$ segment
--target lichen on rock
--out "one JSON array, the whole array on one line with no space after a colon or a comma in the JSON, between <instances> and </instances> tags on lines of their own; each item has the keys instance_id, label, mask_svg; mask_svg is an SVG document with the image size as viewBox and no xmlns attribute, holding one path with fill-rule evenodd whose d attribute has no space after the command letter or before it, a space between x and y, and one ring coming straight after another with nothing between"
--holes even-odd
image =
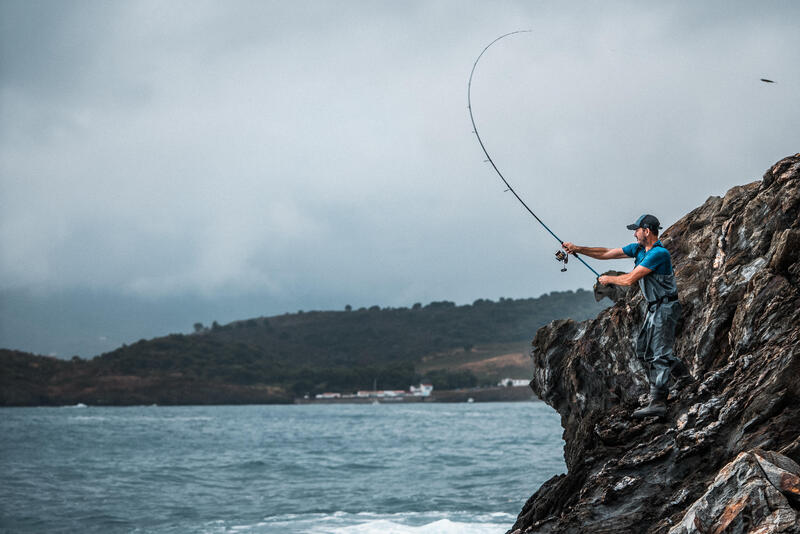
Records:
<instances>
[{"instance_id":1,"label":"lichen on rock","mask_svg":"<svg viewBox=\"0 0 800 534\"><path fill-rule=\"evenodd\" d=\"M648 389L645 373L633 350L632 338L645 313L639 290L614 294L616 304L586 322L556 321L538 331L532 344L533 391L561 415L568 473L550 479L527 501L511 531L551 533L578 532L643 532L681 534L715 532L800 532L800 498L798 494L800 451L800 185L800 153L775 163L760 181L732 188L723 198L712 197L666 230L660 238L671 253L684 313L677 332L675 351L695 377L672 383L666 419L633 420L630 416Z\"/></svg>"}]
</instances>

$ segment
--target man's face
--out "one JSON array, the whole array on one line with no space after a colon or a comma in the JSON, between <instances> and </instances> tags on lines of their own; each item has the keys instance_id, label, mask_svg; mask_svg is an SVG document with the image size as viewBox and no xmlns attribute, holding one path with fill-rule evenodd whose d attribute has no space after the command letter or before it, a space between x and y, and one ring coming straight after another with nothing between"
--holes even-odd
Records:
<instances>
[{"instance_id":1,"label":"man's face","mask_svg":"<svg viewBox=\"0 0 800 534\"><path fill-rule=\"evenodd\" d=\"M635 230L634 236L636 240L639 245L646 245L646 238L649 233L649 229L644 229L640 227Z\"/></svg>"}]
</instances>

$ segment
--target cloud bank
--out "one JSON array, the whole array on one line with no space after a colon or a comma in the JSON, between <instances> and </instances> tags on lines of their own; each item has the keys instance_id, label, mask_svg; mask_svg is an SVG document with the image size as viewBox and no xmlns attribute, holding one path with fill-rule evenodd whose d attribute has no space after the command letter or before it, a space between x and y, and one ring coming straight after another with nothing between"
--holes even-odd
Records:
<instances>
[{"instance_id":1,"label":"cloud bank","mask_svg":"<svg viewBox=\"0 0 800 534\"><path fill-rule=\"evenodd\" d=\"M756 178L774 161L798 150L800 37L795 25L800 9L796 3L745 4L581 4L422 2L36 2L2 3L0 289L51 291L85 288L146 297L260 295L308 309L325 303L402 305L445 298L465 303L479 297L523 296L592 285L592 274L576 263L563 275L551 255L559 245L524 212L484 162L466 113L466 81L478 52L496 36L519 28L533 31L498 42L482 59L473 84L473 105L480 132L493 158L527 203L564 239L590 245L621 246L632 240L624 226L645 211L657 214L667 226L711 195Z\"/></svg>"}]
</instances>

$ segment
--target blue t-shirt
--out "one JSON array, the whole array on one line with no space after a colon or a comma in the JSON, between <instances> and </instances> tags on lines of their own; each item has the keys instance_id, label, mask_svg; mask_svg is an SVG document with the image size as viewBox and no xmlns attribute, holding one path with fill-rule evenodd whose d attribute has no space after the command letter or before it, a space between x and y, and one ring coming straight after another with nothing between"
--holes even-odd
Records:
<instances>
[{"instance_id":1,"label":"blue t-shirt","mask_svg":"<svg viewBox=\"0 0 800 534\"><path fill-rule=\"evenodd\" d=\"M641 265L649 269L658 274L673 274L670 253L663 246L659 239L649 251L645 251L645 248L637 243L632 243L622 248L623 251L627 256L635 258L635 266Z\"/></svg>"}]
</instances>

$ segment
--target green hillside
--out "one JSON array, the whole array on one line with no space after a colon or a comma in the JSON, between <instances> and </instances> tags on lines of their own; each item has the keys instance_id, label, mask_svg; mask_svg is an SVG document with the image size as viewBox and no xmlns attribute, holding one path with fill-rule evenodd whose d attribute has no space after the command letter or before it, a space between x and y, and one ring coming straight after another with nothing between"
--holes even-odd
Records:
<instances>
[{"instance_id":1,"label":"green hillside","mask_svg":"<svg viewBox=\"0 0 800 534\"><path fill-rule=\"evenodd\" d=\"M373 308L348 311L315 311L255 318L207 328L197 324L193 335L176 334L139 342L89 360L57 361L40 357L20 360L20 354L5 350L0 356L3 367L14 371L3 380L3 404L13 404L77 402L119 404L154 402L164 404L204 402L207 397L215 402L285 402L295 396L326 391L349 391L374 387L400 389L424 379L432 381L437 389L471 386L496 379L496 373L519 369L520 358L501 357L504 352L520 353L541 326L557 318L583 319L595 316L604 306L595 302L591 291L557 292L530 299L477 300L471 305L458 306L446 301L403 308ZM480 364L482 360L499 357L497 366Z\"/></svg>"}]
</instances>

